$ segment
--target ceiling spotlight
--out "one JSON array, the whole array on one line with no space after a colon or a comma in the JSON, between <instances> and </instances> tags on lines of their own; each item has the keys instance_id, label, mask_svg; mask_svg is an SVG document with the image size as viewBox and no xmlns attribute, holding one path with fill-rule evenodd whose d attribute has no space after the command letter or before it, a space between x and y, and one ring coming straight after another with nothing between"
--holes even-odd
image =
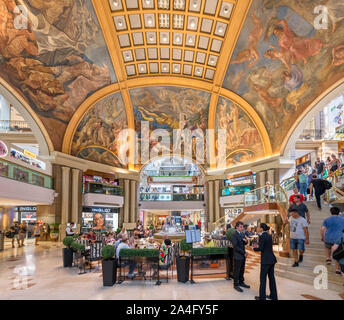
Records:
<instances>
[{"instance_id":1,"label":"ceiling spotlight","mask_svg":"<svg viewBox=\"0 0 344 320\"><path fill-rule=\"evenodd\" d=\"M212 57L210 60L210 61L213 65L215 63L215 59Z\"/></svg>"},{"instance_id":2,"label":"ceiling spotlight","mask_svg":"<svg viewBox=\"0 0 344 320\"><path fill-rule=\"evenodd\" d=\"M127 60L128 59L130 58L130 54L128 52L126 55Z\"/></svg>"},{"instance_id":3,"label":"ceiling spotlight","mask_svg":"<svg viewBox=\"0 0 344 320\"><path fill-rule=\"evenodd\" d=\"M118 23L119 26L121 27L123 24L122 20L119 20Z\"/></svg>"},{"instance_id":4,"label":"ceiling spotlight","mask_svg":"<svg viewBox=\"0 0 344 320\"><path fill-rule=\"evenodd\" d=\"M145 0L145 3L148 5L150 5L151 1L149 0Z\"/></svg>"},{"instance_id":5,"label":"ceiling spotlight","mask_svg":"<svg viewBox=\"0 0 344 320\"><path fill-rule=\"evenodd\" d=\"M177 43L180 43L181 39L180 36L176 36L175 40L176 40Z\"/></svg>"},{"instance_id":6,"label":"ceiling spotlight","mask_svg":"<svg viewBox=\"0 0 344 320\"><path fill-rule=\"evenodd\" d=\"M153 20L152 17L148 17L147 20L147 24L151 26L153 24Z\"/></svg>"},{"instance_id":7,"label":"ceiling spotlight","mask_svg":"<svg viewBox=\"0 0 344 320\"><path fill-rule=\"evenodd\" d=\"M114 0L113 3L113 4L116 8L119 4L119 0Z\"/></svg>"},{"instance_id":8,"label":"ceiling spotlight","mask_svg":"<svg viewBox=\"0 0 344 320\"><path fill-rule=\"evenodd\" d=\"M167 67L165 65L163 68L163 71L167 71Z\"/></svg>"},{"instance_id":9,"label":"ceiling spotlight","mask_svg":"<svg viewBox=\"0 0 344 320\"><path fill-rule=\"evenodd\" d=\"M193 3L193 7L196 8L198 4L196 0L194 0Z\"/></svg>"},{"instance_id":10,"label":"ceiling spotlight","mask_svg":"<svg viewBox=\"0 0 344 320\"><path fill-rule=\"evenodd\" d=\"M218 32L222 34L224 31L223 27L221 26L218 28Z\"/></svg>"},{"instance_id":11,"label":"ceiling spotlight","mask_svg":"<svg viewBox=\"0 0 344 320\"><path fill-rule=\"evenodd\" d=\"M227 13L228 13L229 9L228 6L225 6L224 8L224 12Z\"/></svg>"},{"instance_id":12,"label":"ceiling spotlight","mask_svg":"<svg viewBox=\"0 0 344 320\"><path fill-rule=\"evenodd\" d=\"M150 35L149 38L150 41L152 42L154 39L153 35Z\"/></svg>"},{"instance_id":13,"label":"ceiling spotlight","mask_svg":"<svg viewBox=\"0 0 344 320\"><path fill-rule=\"evenodd\" d=\"M190 24L191 28L195 28L196 24L194 20L191 20Z\"/></svg>"},{"instance_id":14,"label":"ceiling spotlight","mask_svg":"<svg viewBox=\"0 0 344 320\"><path fill-rule=\"evenodd\" d=\"M197 70L196 73L199 74L202 72L199 70Z\"/></svg>"},{"instance_id":15,"label":"ceiling spotlight","mask_svg":"<svg viewBox=\"0 0 344 320\"><path fill-rule=\"evenodd\" d=\"M145 69L142 65L140 68L141 73L142 71L143 73Z\"/></svg>"},{"instance_id":16,"label":"ceiling spotlight","mask_svg":"<svg viewBox=\"0 0 344 320\"><path fill-rule=\"evenodd\" d=\"M167 36L165 34L162 38L163 42L167 42Z\"/></svg>"},{"instance_id":17,"label":"ceiling spotlight","mask_svg":"<svg viewBox=\"0 0 344 320\"><path fill-rule=\"evenodd\" d=\"M191 44L193 43L193 39L191 37L188 39L188 43Z\"/></svg>"},{"instance_id":18,"label":"ceiling spotlight","mask_svg":"<svg viewBox=\"0 0 344 320\"><path fill-rule=\"evenodd\" d=\"M178 73L178 67L176 65L174 69L176 73L177 71Z\"/></svg>"}]
</instances>

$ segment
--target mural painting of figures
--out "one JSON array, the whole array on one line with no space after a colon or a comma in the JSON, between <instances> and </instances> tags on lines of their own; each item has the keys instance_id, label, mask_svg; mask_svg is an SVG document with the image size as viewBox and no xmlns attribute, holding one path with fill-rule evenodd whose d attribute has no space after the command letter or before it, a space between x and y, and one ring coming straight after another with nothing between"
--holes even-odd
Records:
<instances>
[{"instance_id":1,"label":"mural painting of figures","mask_svg":"<svg viewBox=\"0 0 344 320\"><path fill-rule=\"evenodd\" d=\"M82 155L83 158L90 160L89 155L91 155L93 160L95 158L102 160L106 156L106 164L110 164L110 159L114 159L103 152L98 155L100 148L92 148L86 153L80 153L80 151L91 146L98 146L106 149L113 153L118 158L120 146L118 142L118 138L120 131L127 128L127 122L124 104L122 97L120 93L115 93L95 104L84 116L80 122L73 138L72 149L72 154L76 156ZM119 161L116 161L116 166L118 166ZM120 167L124 167L121 164Z\"/></svg>"},{"instance_id":2,"label":"mural painting of figures","mask_svg":"<svg viewBox=\"0 0 344 320\"><path fill-rule=\"evenodd\" d=\"M104 38L92 5L91 0L62 0L58 1L46 0L0 0L0 54L0 77L15 87L18 93L24 97L33 109L40 117L48 132L56 149L60 149L65 128L76 109L89 95L101 88L117 81L107 49ZM23 2L28 11L28 29L19 29L15 27L14 22L17 16L14 9Z\"/></svg>"},{"instance_id":3,"label":"mural painting of figures","mask_svg":"<svg viewBox=\"0 0 344 320\"><path fill-rule=\"evenodd\" d=\"M191 131L199 129L202 130L205 136L205 131L208 127L208 117L210 98L210 94L199 90L175 87L148 87L129 90L133 104L134 110L136 131L139 136L139 145L141 140L140 132L141 130L141 121L148 121L150 126L150 133L156 129L166 129L170 135L170 151L172 154L173 129L190 129ZM159 150L160 145L156 139L150 139L150 152ZM193 157L196 158L195 151L195 143L193 143Z\"/></svg>"},{"instance_id":4,"label":"mural painting of figures","mask_svg":"<svg viewBox=\"0 0 344 320\"><path fill-rule=\"evenodd\" d=\"M344 0L306 0L302 1L294 0L280 0L276 1L264 0L253 1L235 48L222 86L235 92L245 99L257 112L262 119L271 139L273 152L280 152L281 141L286 137L288 130L307 107L329 87L344 77L344 48L343 44L344 30ZM320 30L314 23L318 14L314 14L314 8L319 5L324 5L328 8L329 16L329 28ZM247 48L251 48L255 58L239 59ZM259 21L264 22L262 32L257 32ZM252 42L254 37L258 42ZM252 44L256 50L252 50Z\"/></svg>"},{"instance_id":5,"label":"mural painting of figures","mask_svg":"<svg viewBox=\"0 0 344 320\"><path fill-rule=\"evenodd\" d=\"M252 161L264 156L264 149L258 130L244 111L235 104L227 99L222 97L220 97L218 102L216 114L216 122L215 126L216 130L223 129L226 131L226 142L227 148L226 152L227 156L226 165L229 167L244 162ZM217 140L216 149L216 153L218 154L219 143Z\"/></svg>"}]
</instances>

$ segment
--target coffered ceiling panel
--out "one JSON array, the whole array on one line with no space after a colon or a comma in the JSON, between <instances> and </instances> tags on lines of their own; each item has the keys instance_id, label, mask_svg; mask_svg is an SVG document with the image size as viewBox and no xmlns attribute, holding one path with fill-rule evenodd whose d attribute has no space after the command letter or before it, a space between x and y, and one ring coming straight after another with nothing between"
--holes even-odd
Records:
<instances>
[{"instance_id":1,"label":"coffered ceiling panel","mask_svg":"<svg viewBox=\"0 0 344 320\"><path fill-rule=\"evenodd\" d=\"M222 53L223 44L230 35L229 26L237 0L109 0L109 9L113 23L114 37L122 51L121 60L124 65L128 79L153 74L170 74L191 77L211 82L214 78L219 58Z\"/></svg>"}]
</instances>

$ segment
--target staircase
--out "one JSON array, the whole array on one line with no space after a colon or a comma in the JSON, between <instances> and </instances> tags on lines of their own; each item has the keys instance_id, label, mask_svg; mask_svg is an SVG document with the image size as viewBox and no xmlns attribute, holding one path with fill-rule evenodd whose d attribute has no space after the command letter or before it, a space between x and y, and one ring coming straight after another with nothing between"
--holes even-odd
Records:
<instances>
[{"instance_id":1,"label":"staircase","mask_svg":"<svg viewBox=\"0 0 344 320\"><path fill-rule=\"evenodd\" d=\"M306 204L310 212L311 218L311 223L309 226L309 232L310 244L306 246L303 262L299 264L299 267L292 268L292 264L295 262L293 258L287 258L277 257L278 263L276 264L275 271L276 275L282 277L294 280L300 282L313 285L315 277L320 274L312 272L316 266L321 265L326 267L328 271L328 289L344 293L344 279L339 275L335 274L335 264L333 260L331 265L326 265L326 260L324 244L320 239L320 229L324 219L330 216L330 207L322 201L322 210L318 210L315 201L307 201Z\"/></svg>"}]
</instances>

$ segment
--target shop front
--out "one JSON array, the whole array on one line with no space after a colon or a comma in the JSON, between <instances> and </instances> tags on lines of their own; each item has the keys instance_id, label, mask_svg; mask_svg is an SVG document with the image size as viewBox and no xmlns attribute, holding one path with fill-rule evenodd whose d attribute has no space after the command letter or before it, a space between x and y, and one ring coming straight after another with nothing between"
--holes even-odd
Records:
<instances>
[{"instance_id":1,"label":"shop front","mask_svg":"<svg viewBox=\"0 0 344 320\"><path fill-rule=\"evenodd\" d=\"M119 208L94 207L83 207L82 214L82 219L81 232L88 233L91 229L96 230L103 231L101 230L107 231L111 230L116 231L118 227Z\"/></svg>"},{"instance_id":2,"label":"shop front","mask_svg":"<svg viewBox=\"0 0 344 320\"><path fill-rule=\"evenodd\" d=\"M19 206L21 207L16 207L15 210L16 221L20 221L18 222L21 223L26 222L28 226L28 238L32 237L33 229L37 221L36 214L37 209L36 206Z\"/></svg>"}]
</instances>

